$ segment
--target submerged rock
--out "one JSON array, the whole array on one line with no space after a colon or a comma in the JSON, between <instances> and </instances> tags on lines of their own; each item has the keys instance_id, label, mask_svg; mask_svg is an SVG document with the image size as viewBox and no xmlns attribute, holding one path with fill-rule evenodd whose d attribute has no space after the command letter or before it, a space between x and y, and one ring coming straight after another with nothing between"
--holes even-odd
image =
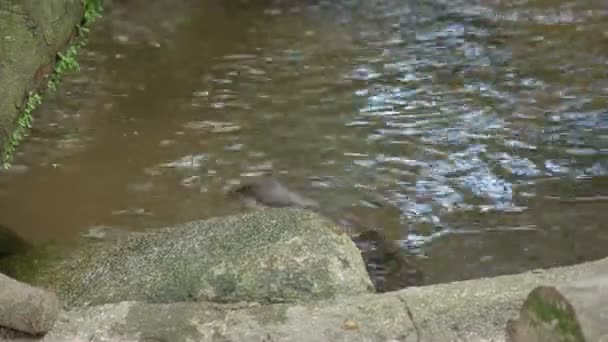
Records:
<instances>
[{"instance_id":1,"label":"submerged rock","mask_svg":"<svg viewBox=\"0 0 608 342\"><path fill-rule=\"evenodd\" d=\"M0 224L0 258L6 257L10 255L25 251L28 247L27 242L18 235L12 230L5 226Z\"/></svg>"},{"instance_id":2,"label":"submerged rock","mask_svg":"<svg viewBox=\"0 0 608 342\"><path fill-rule=\"evenodd\" d=\"M199 301L236 302L241 301L262 302L287 302L329 298L373 292L373 286L366 272L365 266L354 243L328 220L308 211L293 209L269 209L246 214L199 221L142 233L129 233L127 237L106 244L98 242L80 251L54 268L51 276L43 280L54 288L68 307L130 301L161 303Z\"/></svg>"}]
</instances>

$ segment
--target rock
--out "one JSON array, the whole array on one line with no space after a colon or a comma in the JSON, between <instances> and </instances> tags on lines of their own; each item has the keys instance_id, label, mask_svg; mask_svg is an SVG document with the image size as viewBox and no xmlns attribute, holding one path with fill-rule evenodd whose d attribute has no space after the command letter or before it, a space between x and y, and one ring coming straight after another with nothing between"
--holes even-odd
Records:
<instances>
[{"instance_id":1,"label":"rock","mask_svg":"<svg viewBox=\"0 0 608 342\"><path fill-rule=\"evenodd\" d=\"M0 1L0 67L0 146L4 146L9 139L21 113L25 107L25 98L29 91L40 91L44 89L47 83L49 74L52 70L57 52L62 52L76 31L76 25L82 21L84 9L84 2L77 0L50 0L43 3L32 1Z\"/></svg>"},{"instance_id":2,"label":"rock","mask_svg":"<svg viewBox=\"0 0 608 342\"><path fill-rule=\"evenodd\" d=\"M43 334L49 331L55 322L59 313L59 301L54 293L22 283L0 273L0 326L35 335Z\"/></svg>"},{"instance_id":3,"label":"rock","mask_svg":"<svg viewBox=\"0 0 608 342\"><path fill-rule=\"evenodd\" d=\"M608 275L602 275L578 281L571 284L560 286L550 286L546 285L540 286L531 291L520 310L520 315L518 319L508 321L507 326L507 342L565 341L608 341L608 326L606 322L608 315Z\"/></svg>"},{"instance_id":4,"label":"rock","mask_svg":"<svg viewBox=\"0 0 608 342\"><path fill-rule=\"evenodd\" d=\"M114 341L248 341L298 342L313 341L419 342L465 341L470 342L505 342L505 323L514 317L529 292L540 284L567 284L578 279L585 279L608 272L608 258L597 261L578 265L497 277L410 288L388 293L362 295L301 303L287 303L258 306L243 306L193 302L161 304L125 302L75 309L63 313L53 329L41 340L45 342L70 341L77 337L93 342Z\"/></svg>"},{"instance_id":5,"label":"rock","mask_svg":"<svg viewBox=\"0 0 608 342\"><path fill-rule=\"evenodd\" d=\"M164 303L184 301L252 302L289 302L303 300L313 300L373 292L373 288L358 250L349 237L342 233L329 221L311 212L298 209L267 209L246 214L192 222L148 232L133 233L110 243L97 242L77 253L46 274L55 274L43 280L53 287L66 306L92 305L125 301L138 301Z\"/></svg>"}]
</instances>

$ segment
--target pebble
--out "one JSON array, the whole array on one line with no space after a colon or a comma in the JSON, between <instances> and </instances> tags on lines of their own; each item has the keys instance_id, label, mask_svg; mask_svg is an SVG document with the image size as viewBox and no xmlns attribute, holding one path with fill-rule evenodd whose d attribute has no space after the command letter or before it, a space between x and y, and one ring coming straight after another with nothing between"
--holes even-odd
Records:
<instances>
[{"instance_id":1,"label":"pebble","mask_svg":"<svg viewBox=\"0 0 608 342\"><path fill-rule=\"evenodd\" d=\"M349 319L344 322L344 328L348 330L353 330L358 329L358 324L354 321Z\"/></svg>"}]
</instances>

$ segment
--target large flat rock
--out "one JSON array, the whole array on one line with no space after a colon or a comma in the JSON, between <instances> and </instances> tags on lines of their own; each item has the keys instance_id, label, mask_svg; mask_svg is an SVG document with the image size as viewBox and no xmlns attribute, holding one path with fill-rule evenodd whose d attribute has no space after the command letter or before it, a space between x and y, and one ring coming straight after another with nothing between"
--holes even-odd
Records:
<instances>
[{"instance_id":1,"label":"large flat rock","mask_svg":"<svg viewBox=\"0 0 608 342\"><path fill-rule=\"evenodd\" d=\"M86 247L50 270L39 272L50 275L40 285L53 288L68 307L128 301L138 301L154 303L166 303L186 301L208 301L225 302L248 301L265 303L325 299L340 296L349 296L373 292L373 288L359 251L348 235L342 232L330 221L309 211L296 209L267 209L246 214L216 218L139 233L130 233L114 241Z\"/></svg>"}]
</instances>

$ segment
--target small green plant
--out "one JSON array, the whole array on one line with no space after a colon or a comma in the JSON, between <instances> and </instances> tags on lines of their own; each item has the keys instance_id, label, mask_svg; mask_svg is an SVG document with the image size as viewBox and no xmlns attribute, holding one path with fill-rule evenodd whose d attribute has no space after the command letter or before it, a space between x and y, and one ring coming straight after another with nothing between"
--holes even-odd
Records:
<instances>
[{"instance_id":1,"label":"small green plant","mask_svg":"<svg viewBox=\"0 0 608 342\"><path fill-rule=\"evenodd\" d=\"M75 25L75 29L78 37L83 37L84 40L84 36L89 32L89 29L86 27L81 25ZM85 45L83 44L82 44L83 46Z\"/></svg>"},{"instance_id":2,"label":"small green plant","mask_svg":"<svg viewBox=\"0 0 608 342\"><path fill-rule=\"evenodd\" d=\"M32 113L42 101L42 97L38 94L30 91L25 102L25 107L17 122L16 126L5 145L3 150L2 159L2 164L4 168L10 167L10 161L17 145L21 142L27 131L31 127L32 121Z\"/></svg>"},{"instance_id":3,"label":"small green plant","mask_svg":"<svg viewBox=\"0 0 608 342\"><path fill-rule=\"evenodd\" d=\"M76 58L78 53L78 47L76 44L72 44L64 53L66 54L58 53L58 60L55 65L52 73L49 79L48 86L51 90L56 90L56 87L60 81L61 77L65 72L76 71L80 71L80 68Z\"/></svg>"},{"instance_id":4,"label":"small green plant","mask_svg":"<svg viewBox=\"0 0 608 342\"><path fill-rule=\"evenodd\" d=\"M103 9L103 0L83 0L85 8L82 25L80 26L85 26L91 23L95 20L100 17Z\"/></svg>"},{"instance_id":5,"label":"small green plant","mask_svg":"<svg viewBox=\"0 0 608 342\"><path fill-rule=\"evenodd\" d=\"M81 71L77 60L78 50L86 45L86 35L89 31L87 26L100 17L103 9L103 0L82 0L85 8L83 18L80 24L75 27L77 35L76 39L67 49L64 54L58 52L58 60L49 79L48 86L52 91L56 90L62 76L66 72Z\"/></svg>"},{"instance_id":6,"label":"small green plant","mask_svg":"<svg viewBox=\"0 0 608 342\"><path fill-rule=\"evenodd\" d=\"M77 36L70 46L62 53L57 54L58 59L49 78L48 84L48 88L54 91L59 83L64 72L81 71L77 60L78 50L86 45L86 35L89 31L87 26L100 17L103 9L103 0L82 0L84 7L84 11L83 18L80 24L75 26ZM42 101L42 97L38 93L30 92L25 102L24 110L19 116L14 130L2 149L1 162L4 168L10 167L10 162L17 146L21 141L32 124L32 113Z\"/></svg>"}]
</instances>

